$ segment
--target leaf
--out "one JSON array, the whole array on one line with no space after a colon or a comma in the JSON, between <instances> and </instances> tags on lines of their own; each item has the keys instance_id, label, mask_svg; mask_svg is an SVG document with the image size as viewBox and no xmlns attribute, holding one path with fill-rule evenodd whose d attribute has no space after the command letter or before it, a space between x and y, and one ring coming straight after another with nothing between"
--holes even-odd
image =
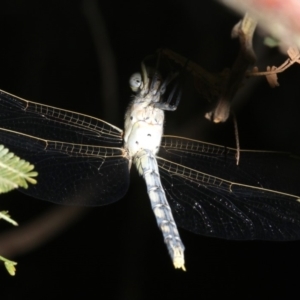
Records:
<instances>
[{"instance_id":1,"label":"leaf","mask_svg":"<svg viewBox=\"0 0 300 300\"><path fill-rule=\"evenodd\" d=\"M0 211L0 219L3 219L8 222L15 226L18 226L18 224L15 220L14 221L8 213L8 211Z\"/></svg>"},{"instance_id":2,"label":"leaf","mask_svg":"<svg viewBox=\"0 0 300 300\"><path fill-rule=\"evenodd\" d=\"M5 262L4 263L4 264L8 272L11 276L14 276L16 272L16 270L15 266L17 263L11 261L7 261Z\"/></svg>"},{"instance_id":3,"label":"leaf","mask_svg":"<svg viewBox=\"0 0 300 300\"><path fill-rule=\"evenodd\" d=\"M9 150L2 145L0 145L0 193L4 193L20 187L24 188L28 188L28 183L35 184L38 182L32 177L37 177L38 173L34 171L33 172L34 166L10 152Z\"/></svg>"},{"instance_id":4,"label":"leaf","mask_svg":"<svg viewBox=\"0 0 300 300\"><path fill-rule=\"evenodd\" d=\"M300 54L298 49L294 47L289 47L287 51L288 54L291 60L293 60L298 57L299 57Z\"/></svg>"},{"instance_id":5,"label":"leaf","mask_svg":"<svg viewBox=\"0 0 300 300\"><path fill-rule=\"evenodd\" d=\"M264 44L269 47L272 48L280 46L280 42L276 39L272 37L268 36L264 39Z\"/></svg>"},{"instance_id":6,"label":"leaf","mask_svg":"<svg viewBox=\"0 0 300 300\"><path fill-rule=\"evenodd\" d=\"M35 184L38 182L32 177L37 177L38 173L34 171L33 172L34 166L10 152L9 150L2 145L0 145L0 193L4 193L19 187L28 188L28 183ZM2 260L7 270L11 276L15 275L16 270L15 266L17 263L0 256L0 260ZM2 211L0 214L0 219L4 219L14 225L18 225L10 216L7 211Z\"/></svg>"},{"instance_id":7,"label":"leaf","mask_svg":"<svg viewBox=\"0 0 300 300\"><path fill-rule=\"evenodd\" d=\"M4 262L4 266L5 266L8 272L11 276L14 276L16 272L16 268L17 262L11 261L1 256L0 257L0 261L3 261Z\"/></svg>"},{"instance_id":8,"label":"leaf","mask_svg":"<svg viewBox=\"0 0 300 300\"><path fill-rule=\"evenodd\" d=\"M277 76L276 72L272 73L271 73L267 75L266 74L266 78L270 86L273 88L277 86L279 86L278 80L278 76ZM269 67L268 65L267 70L269 72L276 71L277 68L275 66Z\"/></svg>"}]
</instances>

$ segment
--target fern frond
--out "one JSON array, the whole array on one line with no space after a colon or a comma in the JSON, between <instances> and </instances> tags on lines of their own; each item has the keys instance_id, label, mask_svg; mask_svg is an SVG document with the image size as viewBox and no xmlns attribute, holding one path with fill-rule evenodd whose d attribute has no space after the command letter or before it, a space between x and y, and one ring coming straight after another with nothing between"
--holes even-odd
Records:
<instances>
[{"instance_id":1,"label":"fern frond","mask_svg":"<svg viewBox=\"0 0 300 300\"><path fill-rule=\"evenodd\" d=\"M17 156L12 153L6 148L2 145L0 145L0 193L4 193L20 187L24 188L28 188L28 183L35 184L38 182L34 179L38 174L37 172L33 171L34 167L33 165Z\"/></svg>"}]
</instances>

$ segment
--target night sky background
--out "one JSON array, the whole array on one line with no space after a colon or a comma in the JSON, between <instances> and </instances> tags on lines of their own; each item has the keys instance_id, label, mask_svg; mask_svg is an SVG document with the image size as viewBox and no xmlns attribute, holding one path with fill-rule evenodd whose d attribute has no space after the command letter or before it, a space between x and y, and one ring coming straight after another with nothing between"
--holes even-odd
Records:
<instances>
[{"instance_id":1,"label":"night sky background","mask_svg":"<svg viewBox=\"0 0 300 300\"><path fill-rule=\"evenodd\" d=\"M96 8L88 9L94 1L0 1L0 89L30 100L79 112L103 119L122 128L124 113L131 97L127 79L134 72L139 71L141 59L162 47L167 47L194 61L211 72L219 72L233 64L239 49L238 41L230 39L231 28L241 19L238 15L214 1L98 1ZM60 296L71 298L131 299L211 299L222 296L234 299L291 298L294 292L299 292L300 242L229 241L199 236L184 230L179 230L186 249L186 272L174 270L150 206L145 186L141 178L133 170L129 190L125 197L114 204L91 209L63 232L42 245L17 256L7 256L18 262L16 277L10 277L4 268L0 267L0 299L22 299L29 298L48 299ZM294 66L279 76L280 87L271 90L264 78L249 80L237 97L237 103L234 107L239 127L241 148L271 150L282 150L300 154L299 135L299 88L300 66ZM188 75L179 109L175 112L166 114L165 132L234 147L234 135L231 121L218 125L212 124L203 117L211 104L195 90L191 79ZM58 206L14 192L1 196L0 210L8 210L21 227L43 213ZM263 68L270 64L279 65L287 58L276 49L270 49L263 45L263 35L256 34L254 41L259 66ZM97 15L108 40L104 42L103 37L96 41L92 32L97 29L90 20ZM103 84L113 83L116 79L114 100L104 103ZM106 61L107 50L116 63L109 74L104 74L100 64ZM1 221L0 236L12 227ZM108 41L111 49L103 49Z\"/></svg>"}]
</instances>

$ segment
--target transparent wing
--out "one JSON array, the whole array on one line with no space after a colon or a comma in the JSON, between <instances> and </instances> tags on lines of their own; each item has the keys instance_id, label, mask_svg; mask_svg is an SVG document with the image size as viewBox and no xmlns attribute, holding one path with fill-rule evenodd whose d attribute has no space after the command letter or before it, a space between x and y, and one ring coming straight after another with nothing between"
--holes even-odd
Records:
<instances>
[{"instance_id":1,"label":"transparent wing","mask_svg":"<svg viewBox=\"0 0 300 300\"><path fill-rule=\"evenodd\" d=\"M122 130L102 120L78 113L25 100L16 96L0 90L0 127L44 139L49 140L58 140L62 142L103 146L122 147Z\"/></svg>"},{"instance_id":2,"label":"transparent wing","mask_svg":"<svg viewBox=\"0 0 300 300\"><path fill-rule=\"evenodd\" d=\"M296 180L286 182L286 167L285 163L289 161L293 174L299 173L299 160L283 153L269 152L242 151L240 165L236 167L235 150L201 142L177 137L167 136L163 138L158 160L162 182L177 223L180 226L195 233L222 238L231 239L291 240L300 238L300 208L299 197L288 193L300 194L300 188ZM280 182L280 187L277 187L277 182Z\"/></svg>"},{"instance_id":3,"label":"transparent wing","mask_svg":"<svg viewBox=\"0 0 300 300\"><path fill-rule=\"evenodd\" d=\"M34 197L57 203L86 205L91 206L107 204L120 199L126 193L129 183L129 168L128 161L124 156L124 152L122 148L122 130L101 120L84 115L24 100L0 90L0 143L4 145L17 155L35 165L35 169L39 174L37 178L37 185L31 186L26 190L20 189L21 191Z\"/></svg>"}]
</instances>

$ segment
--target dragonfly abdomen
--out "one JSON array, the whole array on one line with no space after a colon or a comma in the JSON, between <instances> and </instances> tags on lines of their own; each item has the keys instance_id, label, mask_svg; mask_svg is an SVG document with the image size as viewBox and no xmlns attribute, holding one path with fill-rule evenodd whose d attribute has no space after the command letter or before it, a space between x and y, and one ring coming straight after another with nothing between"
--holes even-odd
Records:
<instances>
[{"instance_id":1,"label":"dragonfly abdomen","mask_svg":"<svg viewBox=\"0 0 300 300\"><path fill-rule=\"evenodd\" d=\"M152 151L146 150L141 150L134 156L134 162L140 175L143 175L147 186L147 190L151 203L152 208L155 215L158 226L162 232L170 255L173 261L175 268L181 268L185 271L184 260L184 246L182 242L168 202L164 191L161 182L156 158Z\"/></svg>"}]
</instances>

